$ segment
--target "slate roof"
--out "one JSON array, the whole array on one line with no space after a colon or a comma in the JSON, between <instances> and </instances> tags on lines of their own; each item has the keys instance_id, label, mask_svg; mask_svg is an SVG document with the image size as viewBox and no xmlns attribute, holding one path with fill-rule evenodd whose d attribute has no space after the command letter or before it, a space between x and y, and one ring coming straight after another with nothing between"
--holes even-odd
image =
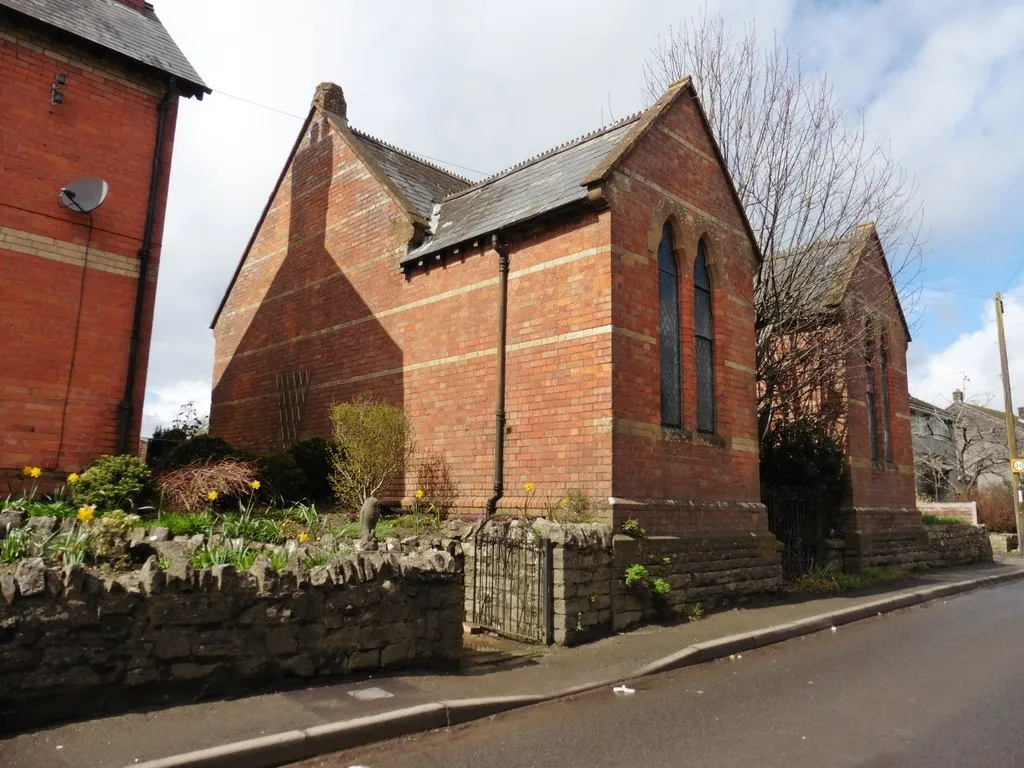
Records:
<instances>
[{"instance_id":1,"label":"slate roof","mask_svg":"<svg viewBox=\"0 0 1024 768\"><path fill-rule=\"evenodd\" d=\"M911 410L921 411L936 414L941 412L944 410L933 404L911 395L909 397L909 405Z\"/></svg>"},{"instance_id":2,"label":"slate roof","mask_svg":"<svg viewBox=\"0 0 1024 768\"><path fill-rule=\"evenodd\" d=\"M432 217L431 236L403 260L404 264L474 238L486 235L501 228L585 199L588 189L581 182L603 157L613 149L639 118L638 114L548 151L498 174L485 179L444 199Z\"/></svg>"},{"instance_id":3,"label":"slate roof","mask_svg":"<svg viewBox=\"0 0 1024 768\"><path fill-rule=\"evenodd\" d=\"M0 9L9 9L84 40L176 77L183 92L201 97L203 93L211 92L180 50L149 5L142 12L114 0L0 0Z\"/></svg>"},{"instance_id":4,"label":"slate roof","mask_svg":"<svg viewBox=\"0 0 1024 768\"><path fill-rule=\"evenodd\" d=\"M470 186L470 181L455 175L382 141L350 127L349 131L380 169L426 220L430 220L435 203Z\"/></svg>"},{"instance_id":5,"label":"slate roof","mask_svg":"<svg viewBox=\"0 0 1024 768\"><path fill-rule=\"evenodd\" d=\"M799 302L808 313L827 311L840 306L859 256L859 250L853 247L856 236L852 233L846 237L835 241L815 243L805 248L778 252L769 257L772 275L777 284L797 287L792 297L786 296L786 290L780 294Z\"/></svg>"}]
</instances>

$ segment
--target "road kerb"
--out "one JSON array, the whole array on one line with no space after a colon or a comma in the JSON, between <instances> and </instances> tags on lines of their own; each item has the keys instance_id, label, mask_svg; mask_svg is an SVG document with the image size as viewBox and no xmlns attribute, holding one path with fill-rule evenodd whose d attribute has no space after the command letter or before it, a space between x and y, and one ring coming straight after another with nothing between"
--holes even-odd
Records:
<instances>
[{"instance_id":1,"label":"road kerb","mask_svg":"<svg viewBox=\"0 0 1024 768\"><path fill-rule=\"evenodd\" d=\"M372 742L448 726L446 707L440 703L430 703L365 717L317 726L305 729L305 746L307 758L351 748Z\"/></svg>"},{"instance_id":2,"label":"road kerb","mask_svg":"<svg viewBox=\"0 0 1024 768\"><path fill-rule=\"evenodd\" d=\"M145 762L133 764L132 768L271 768L302 760L309 756L306 747L307 734L303 731L295 730L251 739Z\"/></svg>"},{"instance_id":3,"label":"road kerb","mask_svg":"<svg viewBox=\"0 0 1024 768\"><path fill-rule=\"evenodd\" d=\"M546 694L451 700L416 706L381 714L262 737L132 765L125 768L270 768L379 741L472 721L515 709L611 686L622 680L633 680L763 647L947 596L1024 579L1024 570L983 577L902 593L863 604L753 631L691 645L648 664L624 678L584 684Z\"/></svg>"}]
</instances>

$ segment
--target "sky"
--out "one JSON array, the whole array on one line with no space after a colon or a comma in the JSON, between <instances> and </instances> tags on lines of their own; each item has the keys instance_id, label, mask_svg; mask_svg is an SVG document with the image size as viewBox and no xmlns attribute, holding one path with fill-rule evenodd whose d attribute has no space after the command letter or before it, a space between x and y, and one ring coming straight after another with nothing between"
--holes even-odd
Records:
<instances>
[{"instance_id":1,"label":"sky","mask_svg":"<svg viewBox=\"0 0 1024 768\"><path fill-rule=\"evenodd\" d=\"M195 399L201 412L209 408L213 349L210 321L292 146L318 82L334 81L344 88L351 125L476 180L645 107L643 64L666 29L707 9L738 31L751 22L766 38L775 32L808 69L826 74L849 114L862 113L870 136L888 143L893 156L917 179L926 239L920 298L911 319L914 336L907 355L911 394L946 406L954 388L965 388L967 398L1002 406L992 292L1004 292L1015 403L1024 406L1024 334L1024 282L1024 95L1024 4L1016 0L875 0L757 0L518 2L377 2L234 0L153 0L157 14L214 93L201 101L183 99L178 116L142 434L171 421L182 404Z\"/></svg>"}]
</instances>

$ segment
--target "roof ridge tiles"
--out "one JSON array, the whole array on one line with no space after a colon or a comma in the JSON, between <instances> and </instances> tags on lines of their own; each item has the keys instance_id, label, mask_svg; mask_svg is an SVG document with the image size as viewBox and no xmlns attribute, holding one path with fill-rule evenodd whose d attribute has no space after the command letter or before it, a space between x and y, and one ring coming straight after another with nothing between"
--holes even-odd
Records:
<instances>
[{"instance_id":1,"label":"roof ridge tiles","mask_svg":"<svg viewBox=\"0 0 1024 768\"><path fill-rule=\"evenodd\" d=\"M610 124L576 137L546 150L484 178L459 191L455 192L444 198L443 202L456 198L481 188L495 181L561 152L635 121L643 114L643 110L641 110Z\"/></svg>"},{"instance_id":2,"label":"roof ridge tiles","mask_svg":"<svg viewBox=\"0 0 1024 768\"><path fill-rule=\"evenodd\" d=\"M349 125L348 128L357 135L375 142L389 149L405 156L435 170L439 171L459 181L469 184L473 184L472 180L466 177L460 175L440 165L429 161L411 152L361 130Z\"/></svg>"}]
</instances>

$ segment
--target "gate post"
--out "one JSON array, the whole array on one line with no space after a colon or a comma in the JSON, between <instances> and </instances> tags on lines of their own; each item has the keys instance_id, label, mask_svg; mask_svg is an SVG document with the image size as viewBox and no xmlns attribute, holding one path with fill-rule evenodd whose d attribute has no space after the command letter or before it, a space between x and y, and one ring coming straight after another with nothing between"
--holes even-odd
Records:
<instances>
[{"instance_id":1,"label":"gate post","mask_svg":"<svg viewBox=\"0 0 1024 768\"><path fill-rule=\"evenodd\" d=\"M553 554L554 544L549 538L541 539L542 565L542 601L544 636L543 640L546 646L554 643L553 569Z\"/></svg>"}]
</instances>

